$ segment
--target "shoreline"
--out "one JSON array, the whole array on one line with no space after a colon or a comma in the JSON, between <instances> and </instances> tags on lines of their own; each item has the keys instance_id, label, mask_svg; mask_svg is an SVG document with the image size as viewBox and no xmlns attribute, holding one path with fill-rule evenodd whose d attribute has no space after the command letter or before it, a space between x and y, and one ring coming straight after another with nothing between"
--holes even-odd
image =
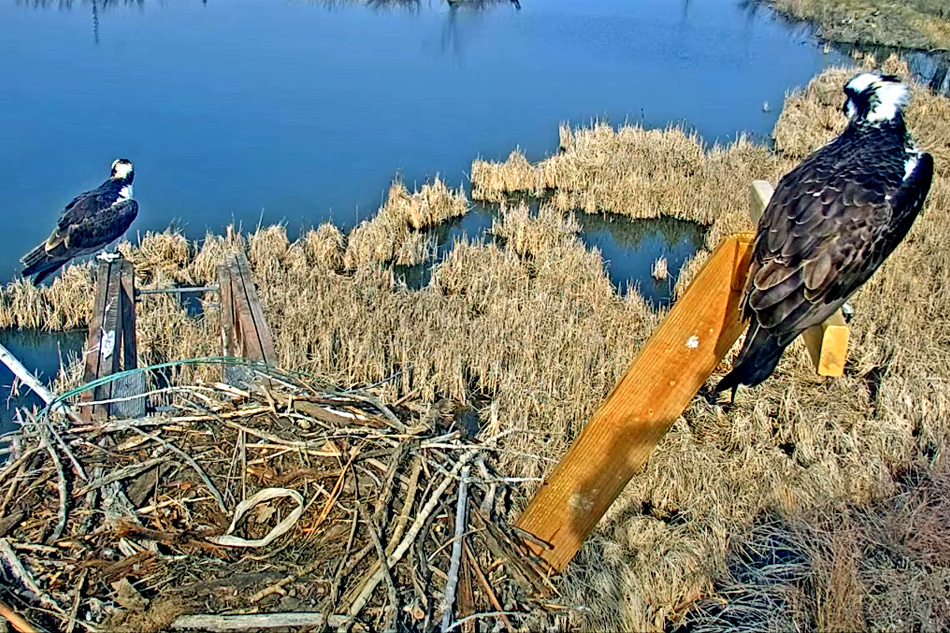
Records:
<instances>
[{"instance_id":1,"label":"shoreline","mask_svg":"<svg viewBox=\"0 0 950 633\"><path fill-rule=\"evenodd\" d=\"M938 3L927 0L915 0L911 2L898 2L887 0L756 0L765 4L779 15L794 22L804 22L813 26L819 39L830 43L892 47L898 49L931 53L950 53L950 9L938 7Z\"/></svg>"}]
</instances>

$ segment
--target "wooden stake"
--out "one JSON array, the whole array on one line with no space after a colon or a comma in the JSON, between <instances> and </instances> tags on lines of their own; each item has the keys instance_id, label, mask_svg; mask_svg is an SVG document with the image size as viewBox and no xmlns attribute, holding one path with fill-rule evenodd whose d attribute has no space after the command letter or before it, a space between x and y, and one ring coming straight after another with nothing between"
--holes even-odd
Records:
<instances>
[{"instance_id":1,"label":"wooden stake","mask_svg":"<svg viewBox=\"0 0 950 633\"><path fill-rule=\"evenodd\" d=\"M99 261L94 308L84 355L84 382L89 382L137 366L137 354L135 334L134 282L132 264L120 258L113 261ZM113 381L84 392L79 399L84 402L103 401L120 398L121 402L84 407L82 413L84 420L91 421L94 417L103 418L113 415L124 417L142 417L145 413L145 398L127 398L145 391L145 375L137 374Z\"/></svg>"},{"instance_id":2,"label":"wooden stake","mask_svg":"<svg viewBox=\"0 0 950 633\"><path fill-rule=\"evenodd\" d=\"M520 517L517 526L533 535L549 547L525 539L524 546L558 572L563 570L636 471L642 466L664 434L693 398L745 328L739 308L751 254L752 234L742 234L727 238L716 248L696 278L674 305L658 329L645 344L635 360Z\"/></svg>"},{"instance_id":3,"label":"wooden stake","mask_svg":"<svg viewBox=\"0 0 950 633\"><path fill-rule=\"evenodd\" d=\"M847 352L850 330L841 310L838 311L821 324L808 329L801 335L818 374L823 376L838 377L843 375ZM757 180L752 182L750 194L750 218L757 225L773 194L773 188L767 181Z\"/></svg>"}]
</instances>

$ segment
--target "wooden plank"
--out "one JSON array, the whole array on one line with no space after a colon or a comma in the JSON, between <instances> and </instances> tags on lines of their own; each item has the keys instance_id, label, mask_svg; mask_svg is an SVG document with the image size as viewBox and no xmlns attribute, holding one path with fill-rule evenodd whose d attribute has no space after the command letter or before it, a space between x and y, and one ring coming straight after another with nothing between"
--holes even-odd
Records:
<instances>
[{"instance_id":1,"label":"wooden plank","mask_svg":"<svg viewBox=\"0 0 950 633\"><path fill-rule=\"evenodd\" d=\"M734 283L734 277L745 279L751 254L752 234L743 234L725 239L713 252L695 279L674 305L658 329L645 344L627 371L581 433L570 450L545 482L518 521L517 526L533 535L548 547L526 539L523 545L557 572L562 571L633 475L645 462L659 441L693 398L745 328L739 308L742 295L741 284Z\"/></svg>"},{"instance_id":2,"label":"wooden plank","mask_svg":"<svg viewBox=\"0 0 950 633\"><path fill-rule=\"evenodd\" d=\"M118 262L120 294L119 307L121 328L122 350L121 367L123 371L137 368L137 350L134 271L131 263L123 259ZM122 419L131 419L144 417L146 413L146 401L145 397L126 399L132 396L144 394L146 390L146 377L144 373L139 372L116 379L112 384L112 397L121 399L109 406L109 415Z\"/></svg>"},{"instance_id":3,"label":"wooden plank","mask_svg":"<svg viewBox=\"0 0 950 633\"><path fill-rule=\"evenodd\" d=\"M802 334L803 339L817 373L823 376L838 377L843 376L849 337L849 328L841 310L839 310L822 324L811 327ZM757 225L773 193L773 188L767 181L753 180L750 191L750 218Z\"/></svg>"},{"instance_id":4,"label":"wooden plank","mask_svg":"<svg viewBox=\"0 0 950 633\"><path fill-rule=\"evenodd\" d=\"M260 354L259 360L274 363L276 356L272 337L264 315L246 256L242 253L238 253L235 258L241 281L251 315L257 340L256 347Z\"/></svg>"},{"instance_id":5,"label":"wooden plank","mask_svg":"<svg viewBox=\"0 0 950 633\"><path fill-rule=\"evenodd\" d=\"M111 264L105 261L100 261L98 267L93 311L84 352L84 360L83 383L89 383L99 377L101 362L100 350L102 346L103 331L102 329L107 301ZM81 407L82 419L88 422L92 420L95 412L92 407ZM89 402L96 400L96 391L86 390L80 396L80 402Z\"/></svg>"},{"instance_id":6,"label":"wooden plank","mask_svg":"<svg viewBox=\"0 0 950 633\"><path fill-rule=\"evenodd\" d=\"M233 303L230 272L227 264L223 264L218 267L218 281L220 297L220 321L222 333L222 348L224 356L238 356L236 349L236 334L234 330L234 322Z\"/></svg>"},{"instance_id":7,"label":"wooden plank","mask_svg":"<svg viewBox=\"0 0 950 633\"><path fill-rule=\"evenodd\" d=\"M265 319L247 259L242 253L227 256L226 264L219 269L219 285L221 290L223 343L226 350L226 355L260 361L273 364L276 359L272 337ZM245 386L254 380L254 372L246 367L226 366L224 371L225 381L232 385Z\"/></svg>"}]
</instances>

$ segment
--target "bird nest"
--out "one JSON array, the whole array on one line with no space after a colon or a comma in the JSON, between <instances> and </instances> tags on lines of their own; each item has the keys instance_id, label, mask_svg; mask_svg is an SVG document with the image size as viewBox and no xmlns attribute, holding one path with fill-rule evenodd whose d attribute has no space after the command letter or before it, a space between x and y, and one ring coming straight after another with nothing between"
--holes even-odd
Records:
<instances>
[{"instance_id":1,"label":"bird nest","mask_svg":"<svg viewBox=\"0 0 950 633\"><path fill-rule=\"evenodd\" d=\"M299 628L361 630L486 630L552 625L541 597L553 588L520 546L514 530L494 518L506 512L508 482L492 470L497 438L476 439L459 426L458 419L413 401L387 406L370 393L308 385L295 378L272 375L247 389L208 383L157 390L149 395L151 415L140 419L81 422L21 411L22 428L12 436L11 456L0 474L0 557L4 578L0 608L18 630L194 630L227 631Z\"/></svg>"}]
</instances>

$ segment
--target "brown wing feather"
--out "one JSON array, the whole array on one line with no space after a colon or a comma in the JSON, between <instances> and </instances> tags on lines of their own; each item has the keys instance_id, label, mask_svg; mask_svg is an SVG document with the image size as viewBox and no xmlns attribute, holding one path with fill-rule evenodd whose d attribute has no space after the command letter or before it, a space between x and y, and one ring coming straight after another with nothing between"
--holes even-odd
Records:
<instances>
[{"instance_id":1,"label":"brown wing feather","mask_svg":"<svg viewBox=\"0 0 950 633\"><path fill-rule=\"evenodd\" d=\"M796 175L795 186L780 186L766 210L758 231L747 297L747 314L781 340L789 342L804 329L822 321L832 314L865 277L862 273L871 259L870 252L890 220L892 208L881 192L878 196L862 188L860 183L837 177L821 181L823 174L810 173L807 169Z\"/></svg>"}]
</instances>

